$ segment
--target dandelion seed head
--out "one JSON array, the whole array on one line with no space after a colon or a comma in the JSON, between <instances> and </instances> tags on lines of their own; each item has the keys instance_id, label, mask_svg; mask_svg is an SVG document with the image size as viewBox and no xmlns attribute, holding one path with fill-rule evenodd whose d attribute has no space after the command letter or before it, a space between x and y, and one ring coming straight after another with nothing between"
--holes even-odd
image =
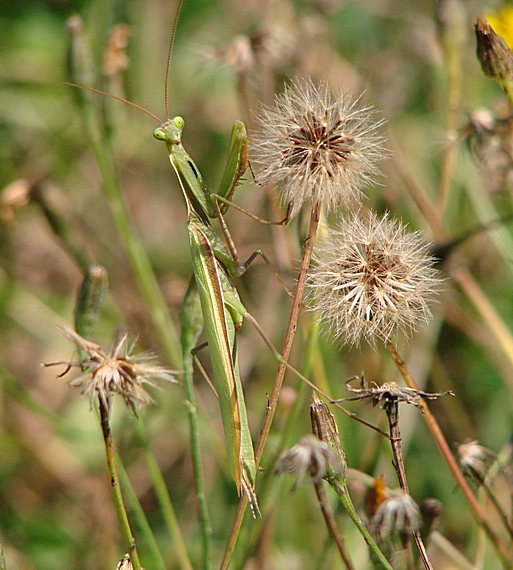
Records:
<instances>
[{"instance_id":1,"label":"dandelion seed head","mask_svg":"<svg viewBox=\"0 0 513 570\"><path fill-rule=\"evenodd\" d=\"M316 85L310 79L304 84L295 82L276 98L274 108L263 107L256 118L259 129L254 138L252 148L258 179L262 184L278 183L283 203L288 207L291 203L290 217L296 216L304 205L325 204L329 210L339 205L355 202L360 203L363 198L362 189L371 184L379 173L378 164L388 154L384 147L385 138L379 132L384 121L377 118L374 107L361 105L360 99L346 93L332 91L326 82Z\"/></svg>"},{"instance_id":2,"label":"dandelion seed head","mask_svg":"<svg viewBox=\"0 0 513 570\"><path fill-rule=\"evenodd\" d=\"M167 368L155 364L155 356L151 353L146 352L137 354L131 354L133 347L128 345L128 338L126 334L120 336L114 343L110 351L106 352L100 345L85 339L68 326L61 326L60 331L86 355L78 361L57 363L52 364L66 364L70 367L80 367L85 373L68 383L72 386L80 387L82 395L89 397L91 406L96 393L110 412L112 401L112 394L117 393L122 397L130 413L136 417L136 406L144 407L154 402L153 398L143 389L145 384L154 387L158 387L154 380L160 380L175 382L175 372Z\"/></svg>"},{"instance_id":3,"label":"dandelion seed head","mask_svg":"<svg viewBox=\"0 0 513 570\"><path fill-rule=\"evenodd\" d=\"M346 344L357 345L364 339L374 346L377 339L387 342L399 329L408 337L415 329L417 323L430 320L429 303L434 299L437 286L441 281L428 250L429 245L422 241L418 232L409 232L399 221L391 219L386 213L382 218L371 212L367 215L361 210L342 221L338 229L331 230L325 240L314 253L315 266L310 271L308 281L311 293L316 299L314 303L330 330Z\"/></svg>"}]
</instances>

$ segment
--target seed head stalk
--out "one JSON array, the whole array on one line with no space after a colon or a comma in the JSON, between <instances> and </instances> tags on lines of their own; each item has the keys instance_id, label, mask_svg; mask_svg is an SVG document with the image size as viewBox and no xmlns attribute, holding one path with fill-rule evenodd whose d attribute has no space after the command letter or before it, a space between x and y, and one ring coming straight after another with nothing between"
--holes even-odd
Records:
<instances>
[{"instance_id":1,"label":"seed head stalk","mask_svg":"<svg viewBox=\"0 0 513 570\"><path fill-rule=\"evenodd\" d=\"M513 563L505 545L487 521L486 517L477 500L465 479L435 418L424 401L419 401L419 405L422 410L428 426L438 446L447 465L480 525L481 525L493 543L498 553L501 558L505 568L513 569ZM417 385L408 370L405 363L398 353L396 348L392 342L388 341L386 346L395 364L408 386L413 389L418 390Z\"/></svg>"}]
</instances>

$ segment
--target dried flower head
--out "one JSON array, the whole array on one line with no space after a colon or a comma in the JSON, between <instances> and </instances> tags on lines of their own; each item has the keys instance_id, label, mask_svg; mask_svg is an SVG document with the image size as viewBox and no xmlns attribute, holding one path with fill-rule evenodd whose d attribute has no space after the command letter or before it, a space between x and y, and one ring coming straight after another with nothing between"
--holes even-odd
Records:
<instances>
[{"instance_id":1,"label":"dried flower head","mask_svg":"<svg viewBox=\"0 0 513 570\"><path fill-rule=\"evenodd\" d=\"M457 449L458 456L462 471L479 485L483 483L487 473L491 465L495 459L495 454L490 450L479 444L475 441L467 441L459 445Z\"/></svg>"},{"instance_id":2,"label":"dried flower head","mask_svg":"<svg viewBox=\"0 0 513 570\"><path fill-rule=\"evenodd\" d=\"M294 218L305 204L324 204L330 209L338 205L362 200L363 195L361 190L370 184L378 173L377 163L388 154L384 149L384 137L378 133L383 121L376 118L375 110L369 106L360 106L359 98L340 92L334 93L325 81L317 85L310 80L303 85L296 81L275 99L275 108L263 107L256 118L259 129L253 142L254 161L258 170L258 179L262 184L279 183L283 201L290 209L290 216Z\"/></svg>"},{"instance_id":3,"label":"dried flower head","mask_svg":"<svg viewBox=\"0 0 513 570\"><path fill-rule=\"evenodd\" d=\"M412 404L418 408L424 413L423 408L417 403L421 398L428 399L434 399L449 395L454 396L453 391L448 391L437 393L429 393L413 388L400 386L394 382L386 382L380 386L372 381L369 386L362 371L362 377L355 376L349 379L345 384L347 391L357 394L351 397L335 400L335 402L361 400L371 398L373 406L380 405L381 408L389 411L400 402L404 402ZM355 381L360 383L361 388L356 388L352 386Z\"/></svg>"},{"instance_id":4,"label":"dried flower head","mask_svg":"<svg viewBox=\"0 0 513 570\"><path fill-rule=\"evenodd\" d=\"M65 364L69 366L61 376L68 372L71 367L80 367L85 373L68 383L72 386L82 387L82 394L90 398L91 405L96 392L109 411L111 407L111 394L116 393L122 396L129 411L132 415L136 416L136 405L143 407L154 401L142 386L145 384L156 387L154 379L176 382L174 377L176 373L170 369L153 364L155 358L153 354L147 352L134 355L130 354L133 346L128 346L127 334L120 335L108 353L99 345L83 338L68 326L63 326L59 328L64 335L86 354L81 360L74 362L58 362L46 364L46 366Z\"/></svg>"},{"instance_id":5,"label":"dried flower head","mask_svg":"<svg viewBox=\"0 0 513 570\"><path fill-rule=\"evenodd\" d=\"M428 304L434 298L435 288L441 281L434 266L434 258L428 254L428 245L421 240L418 232L408 232L403 225L386 214L381 218L370 211L367 216L362 210L341 221L339 229L330 231L327 237L314 254L316 263L309 276L310 287L316 298L321 317L333 328L334 334L342 339L345 344L358 345L363 337L373 345L377 339L387 342L398 329L408 336L415 328L416 323L428 321L431 316Z\"/></svg>"},{"instance_id":6,"label":"dried flower head","mask_svg":"<svg viewBox=\"0 0 513 570\"><path fill-rule=\"evenodd\" d=\"M327 475L328 471L329 465L336 466L339 462L335 454L326 443L321 441L314 434L308 434L300 438L297 444L282 453L276 465L276 474L289 473L293 473L297 475L295 486L307 484L310 482L318 483Z\"/></svg>"},{"instance_id":7,"label":"dried flower head","mask_svg":"<svg viewBox=\"0 0 513 570\"><path fill-rule=\"evenodd\" d=\"M381 539L393 536L393 532L408 533L419 530L421 518L420 511L412 497L406 494L401 489L390 491L387 498L378 508L371 522L371 529L373 533Z\"/></svg>"}]
</instances>

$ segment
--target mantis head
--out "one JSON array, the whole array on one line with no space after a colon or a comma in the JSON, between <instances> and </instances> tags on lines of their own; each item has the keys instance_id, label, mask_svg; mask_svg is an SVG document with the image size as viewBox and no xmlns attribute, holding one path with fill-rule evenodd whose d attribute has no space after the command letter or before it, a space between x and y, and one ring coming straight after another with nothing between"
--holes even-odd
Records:
<instances>
[{"instance_id":1,"label":"mantis head","mask_svg":"<svg viewBox=\"0 0 513 570\"><path fill-rule=\"evenodd\" d=\"M179 116L169 120L162 124L155 130L153 134L156 139L164 141L169 145L181 143L181 137L185 122L183 118Z\"/></svg>"}]
</instances>

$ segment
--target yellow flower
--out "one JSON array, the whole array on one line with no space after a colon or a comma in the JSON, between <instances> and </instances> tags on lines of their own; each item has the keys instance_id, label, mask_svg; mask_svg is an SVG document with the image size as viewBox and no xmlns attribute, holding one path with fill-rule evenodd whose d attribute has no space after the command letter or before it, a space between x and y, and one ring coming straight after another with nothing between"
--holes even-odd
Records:
<instances>
[{"instance_id":1,"label":"yellow flower","mask_svg":"<svg viewBox=\"0 0 513 570\"><path fill-rule=\"evenodd\" d=\"M485 17L495 32L505 40L510 49L513 48L513 6L509 5L503 5L500 9L494 12L486 12Z\"/></svg>"}]
</instances>

